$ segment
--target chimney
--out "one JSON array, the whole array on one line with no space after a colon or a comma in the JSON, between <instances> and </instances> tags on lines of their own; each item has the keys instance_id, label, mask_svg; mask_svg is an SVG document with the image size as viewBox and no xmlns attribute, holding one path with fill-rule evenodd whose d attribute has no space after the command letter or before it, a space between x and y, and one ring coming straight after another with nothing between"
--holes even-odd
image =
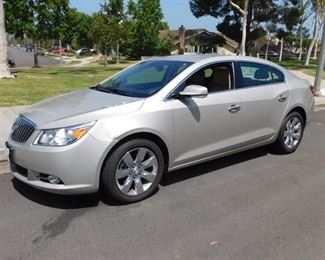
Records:
<instances>
[{"instance_id":1,"label":"chimney","mask_svg":"<svg viewBox=\"0 0 325 260\"><path fill-rule=\"evenodd\" d=\"M179 55L183 55L185 51L185 34L186 30L184 26L182 25L179 29L179 46L178 53Z\"/></svg>"}]
</instances>

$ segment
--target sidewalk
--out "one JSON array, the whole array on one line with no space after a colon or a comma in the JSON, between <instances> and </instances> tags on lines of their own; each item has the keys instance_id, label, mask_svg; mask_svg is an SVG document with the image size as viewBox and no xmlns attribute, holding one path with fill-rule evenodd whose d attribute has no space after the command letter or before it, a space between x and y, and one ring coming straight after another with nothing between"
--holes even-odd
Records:
<instances>
[{"instance_id":1,"label":"sidewalk","mask_svg":"<svg viewBox=\"0 0 325 260\"><path fill-rule=\"evenodd\" d=\"M14 107L0 107L0 162L6 159L5 153L5 142L7 141L10 130L13 123L13 122L20 112L28 107L29 106L16 106Z\"/></svg>"},{"instance_id":2,"label":"sidewalk","mask_svg":"<svg viewBox=\"0 0 325 260\"><path fill-rule=\"evenodd\" d=\"M315 79L315 77L308 75L304 73L300 70L290 70L290 72L291 72L297 76L301 78L305 79L309 81L311 85L314 85ZM321 92L323 96L324 97L315 97L315 100L316 106L321 105L325 105L325 80L322 80L321 85Z\"/></svg>"}]
</instances>

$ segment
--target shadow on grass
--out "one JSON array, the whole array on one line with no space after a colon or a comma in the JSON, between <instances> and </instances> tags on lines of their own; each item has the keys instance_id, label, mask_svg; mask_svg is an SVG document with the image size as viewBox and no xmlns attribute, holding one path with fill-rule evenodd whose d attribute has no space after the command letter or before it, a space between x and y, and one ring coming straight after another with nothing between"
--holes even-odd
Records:
<instances>
[{"instance_id":1,"label":"shadow on grass","mask_svg":"<svg viewBox=\"0 0 325 260\"><path fill-rule=\"evenodd\" d=\"M48 207L62 209L77 209L94 207L98 206L100 202L108 206L123 206L108 198L101 192L92 194L80 195L58 195L41 191L29 186L15 178L11 180L16 191L26 198L34 202ZM198 177L205 174L225 168L261 157L265 156L271 153L269 147L262 147L219 159L186 168L173 172L165 174L161 182L161 186L169 186L179 182L185 181L189 179ZM159 190L158 188L155 193Z\"/></svg>"}]
</instances>

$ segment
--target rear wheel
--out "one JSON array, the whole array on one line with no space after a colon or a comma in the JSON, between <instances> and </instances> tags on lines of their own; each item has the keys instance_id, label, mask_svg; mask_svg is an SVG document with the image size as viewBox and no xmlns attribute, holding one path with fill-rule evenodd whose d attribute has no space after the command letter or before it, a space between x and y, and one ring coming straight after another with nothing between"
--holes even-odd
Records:
<instances>
[{"instance_id":1,"label":"rear wheel","mask_svg":"<svg viewBox=\"0 0 325 260\"><path fill-rule=\"evenodd\" d=\"M275 143L275 148L281 153L288 154L294 152L298 147L302 139L304 131L305 124L303 119L299 112L291 112L285 119L280 129L279 134Z\"/></svg>"},{"instance_id":2,"label":"rear wheel","mask_svg":"<svg viewBox=\"0 0 325 260\"><path fill-rule=\"evenodd\" d=\"M161 150L154 142L143 139L135 139L127 142L118 147L109 157L104 166L101 178L102 185L107 194L119 202L124 203L133 203L144 199L150 196L154 192L158 185L163 174L164 164L164 159Z\"/></svg>"}]
</instances>

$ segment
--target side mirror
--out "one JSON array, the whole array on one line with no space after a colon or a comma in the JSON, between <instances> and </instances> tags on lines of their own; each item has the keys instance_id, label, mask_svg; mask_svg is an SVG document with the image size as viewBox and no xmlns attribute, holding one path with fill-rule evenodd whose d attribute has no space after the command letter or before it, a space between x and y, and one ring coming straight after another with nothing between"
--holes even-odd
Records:
<instances>
[{"instance_id":1,"label":"side mirror","mask_svg":"<svg viewBox=\"0 0 325 260\"><path fill-rule=\"evenodd\" d=\"M185 88L185 89L176 96L179 98L191 97L204 98L208 96L208 90L206 87L198 85L190 85L186 87Z\"/></svg>"}]
</instances>

